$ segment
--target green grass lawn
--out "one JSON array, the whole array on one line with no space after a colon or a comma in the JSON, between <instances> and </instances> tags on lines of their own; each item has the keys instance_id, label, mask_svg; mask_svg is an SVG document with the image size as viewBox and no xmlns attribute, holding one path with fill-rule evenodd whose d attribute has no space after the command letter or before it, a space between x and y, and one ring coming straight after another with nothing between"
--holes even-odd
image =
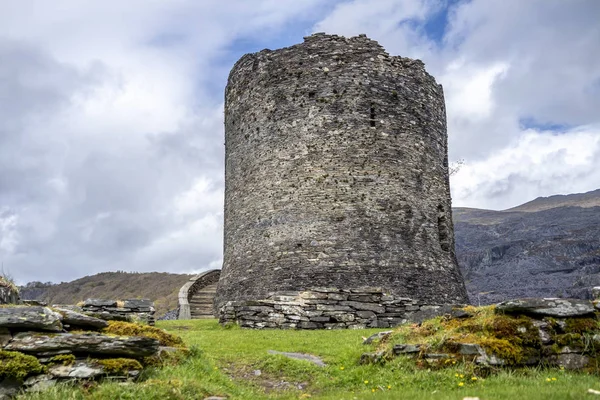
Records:
<instances>
[{"instance_id":1,"label":"green grass lawn","mask_svg":"<svg viewBox=\"0 0 600 400\"><path fill-rule=\"evenodd\" d=\"M459 363L446 369L433 371L416 368L411 360L399 357L383 365L359 365L358 361L362 353L376 350L376 345L362 346L363 337L381 330L294 331L290 330L243 330L236 327L226 329L219 326L216 320L196 320L192 321L162 321L156 325L181 336L193 350L191 358L181 364L146 373L145 381L134 384L106 383L99 385L54 388L39 394L28 394L21 399L203 399L211 395L237 399L304 399L462 399L466 397L478 397L482 400L491 399L536 399L551 400L594 398L586 392L589 388L600 390L600 379L596 376L553 369L526 369L515 371L502 371L486 378L474 375L469 367ZM268 350L306 353L319 356L328 364L325 368L305 361L289 359L283 356L268 354Z\"/></svg>"}]
</instances>

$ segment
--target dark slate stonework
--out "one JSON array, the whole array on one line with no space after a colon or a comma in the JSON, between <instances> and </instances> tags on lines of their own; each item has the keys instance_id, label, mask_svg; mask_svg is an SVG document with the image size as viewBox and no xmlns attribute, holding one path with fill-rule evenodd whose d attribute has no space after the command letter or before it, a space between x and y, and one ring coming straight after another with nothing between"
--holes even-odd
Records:
<instances>
[{"instance_id":1,"label":"dark slate stonework","mask_svg":"<svg viewBox=\"0 0 600 400\"><path fill-rule=\"evenodd\" d=\"M422 61L389 56L378 43L363 36L348 38L332 35L316 34L305 38L304 43L275 51L267 50L243 56L231 70L225 96L225 141L226 153L225 180L224 263L215 300L217 310L227 301L264 300L271 293L304 290L320 287L343 288L378 287L394 296L414 299L419 304L462 304L468 302L464 284L456 262L447 163L447 142L445 108L442 88L425 70ZM354 300L348 299L349 304L337 306L355 309ZM374 310L361 309L365 314Z\"/></svg>"},{"instance_id":2,"label":"dark slate stonework","mask_svg":"<svg viewBox=\"0 0 600 400\"><path fill-rule=\"evenodd\" d=\"M220 309L219 320L221 324L235 323L245 328L261 329L266 328L301 329L356 329L393 327L410 321L419 323L427 319L445 315L450 316L453 311L453 306L447 304L441 305L423 304L413 299L394 296L384 292L381 288L360 288L354 289L316 288L310 291L278 293L261 300L231 301L224 304ZM347 301L353 298L360 301Z\"/></svg>"}]
</instances>

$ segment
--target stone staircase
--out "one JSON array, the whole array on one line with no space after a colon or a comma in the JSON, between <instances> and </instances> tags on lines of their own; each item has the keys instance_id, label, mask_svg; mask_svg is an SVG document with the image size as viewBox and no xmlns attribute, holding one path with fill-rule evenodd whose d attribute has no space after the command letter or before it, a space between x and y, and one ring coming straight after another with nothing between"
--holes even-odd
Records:
<instances>
[{"instance_id":1,"label":"stone staircase","mask_svg":"<svg viewBox=\"0 0 600 400\"><path fill-rule=\"evenodd\" d=\"M216 283L204 287L192 295L189 300L191 315L191 319L214 318L213 311L213 302L216 292L217 284Z\"/></svg>"},{"instance_id":2,"label":"stone staircase","mask_svg":"<svg viewBox=\"0 0 600 400\"><path fill-rule=\"evenodd\" d=\"M178 319L192 319L215 318L213 311L213 301L216 294L217 285L220 275L221 270L210 270L199 274L192 278L180 289L179 296L179 312Z\"/></svg>"}]
</instances>

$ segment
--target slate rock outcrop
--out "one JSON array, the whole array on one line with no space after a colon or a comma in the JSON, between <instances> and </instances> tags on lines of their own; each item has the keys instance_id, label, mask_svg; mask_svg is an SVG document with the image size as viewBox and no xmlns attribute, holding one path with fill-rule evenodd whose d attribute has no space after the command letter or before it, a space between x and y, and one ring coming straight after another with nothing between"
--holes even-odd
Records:
<instances>
[{"instance_id":1,"label":"slate rock outcrop","mask_svg":"<svg viewBox=\"0 0 600 400\"><path fill-rule=\"evenodd\" d=\"M161 347L159 340L142 334L143 329L160 331L156 328L118 322L111 324L122 324L123 328L138 333L123 335L115 332L119 330L105 320L80 313L71 309L16 305L0 307L0 398L10 398L22 390L33 391L44 390L61 381L75 379L95 379L103 377L114 379L130 379L138 377L146 359L159 358L166 352L179 351L179 348ZM132 301L124 308L147 311L148 307L145 301ZM161 331L158 337L165 341L172 336ZM114 302L104 302L100 307L113 307ZM182 344L181 339L177 337L175 343ZM111 334L98 332L102 330Z\"/></svg>"},{"instance_id":2,"label":"slate rock outcrop","mask_svg":"<svg viewBox=\"0 0 600 400\"><path fill-rule=\"evenodd\" d=\"M571 370L582 370L598 374L600 370L597 360L600 356L600 320L592 301L573 299L544 299L528 298L507 301L497 305L477 308L470 306L465 311L469 316L454 317L447 315L440 319L426 321L419 325L408 325L398 328L401 341L396 343L394 336L398 331L385 332L386 347L375 352L362 354L360 362L364 364L375 363L384 363L391 358L399 356L413 357L419 365L428 368L441 368L461 362L475 363L482 372L500 368L516 368L526 366L555 366ZM374 336L365 340L366 345L381 338ZM410 337L410 342L403 342L406 337Z\"/></svg>"},{"instance_id":3,"label":"slate rock outcrop","mask_svg":"<svg viewBox=\"0 0 600 400\"><path fill-rule=\"evenodd\" d=\"M135 322L137 321L151 325L155 325L155 310L152 301L148 299L134 299L118 300L96 299L86 299L80 306L83 313L101 319L108 321L114 320L119 321L124 321Z\"/></svg>"}]
</instances>

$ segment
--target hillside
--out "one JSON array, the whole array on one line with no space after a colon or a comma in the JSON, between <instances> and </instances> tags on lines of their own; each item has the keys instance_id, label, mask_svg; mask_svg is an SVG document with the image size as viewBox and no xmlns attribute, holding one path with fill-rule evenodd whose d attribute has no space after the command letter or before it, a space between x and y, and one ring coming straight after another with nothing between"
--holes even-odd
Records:
<instances>
[{"instance_id":1,"label":"hillside","mask_svg":"<svg viewBox=\"0 0 600 400\"><path fill-rule=\"evenodd\" d=\"M589 193L540 198L505 211L496 211L458 207L453 210L457 256L472 303L486 304L516 297L552 297L561 296L585 298L589 296L589 287L600 285L600 189Z\"/></svg>"},{"instance_id":2,"label":"hillside","mask_svg":"<svg viewBox=\"0 0 600 400\"><path fill-rule=\"evenodd\" d=\"M75 304L80 301L90 298L120 299L133 298L148 298L154 301L157 314L159 316L172 309L177 308L178 304L178 293L181 286L193 275L162 273L143 273L105 272L71 281L55 284L35 282L20 288L22 299L32 299L45 301L51 304Z\"/></svg>"}]
</instances>

